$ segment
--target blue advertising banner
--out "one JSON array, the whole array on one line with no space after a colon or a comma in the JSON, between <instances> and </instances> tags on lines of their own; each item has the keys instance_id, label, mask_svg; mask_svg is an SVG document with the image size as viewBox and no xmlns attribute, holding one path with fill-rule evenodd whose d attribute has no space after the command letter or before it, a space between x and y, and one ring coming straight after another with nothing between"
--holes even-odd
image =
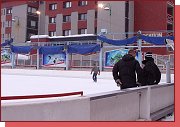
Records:
<instances>
[{"instance_id":1,"label":"blue advertising banner","mask_svg":"<svg viewBox=\"0 0 180 127\"><path fill-rule=\"evenodd\" d=\"M66 54L64 53L60 53L62 54L51 54L43 55L43 65L49 67L66 67L66 62L65 64L66 58Z\"/></svg>"}]
</instances>

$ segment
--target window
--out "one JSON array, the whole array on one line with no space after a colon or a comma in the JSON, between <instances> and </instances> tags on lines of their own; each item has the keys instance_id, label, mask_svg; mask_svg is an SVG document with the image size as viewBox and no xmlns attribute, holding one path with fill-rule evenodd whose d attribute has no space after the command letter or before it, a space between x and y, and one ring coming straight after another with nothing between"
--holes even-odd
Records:
<instances>
[{"instance_id":1,"label":"window","mask_svg":"<svg viewBox=\"0 0 180 127\"><path fill-rule=\"evenodd\" d=\"M36 35L32 33L28 33L28 38L29 40L31 36Z\"/></svg>"},{"instance_id":2,"label":"window","mask_svg":"<svg viewBox=\"0 0 180 127\"><path fill-rule=\"evenodd\" d=\"M6 13L6 9L2 9L4 10L4 16Z\"/></svg>"},{"instance_id":3,"label":"window","mask_svg":"<svg viewBox=\"0 0 180 127\"><path fill-rule=\"evenodd\" d=\"M97 27L95 27L95 31L94 31L96 35L97 33Z\"/></svg>"},{"instance_id":4,"label":"window","mask_svg":"<svg viewBox=\"0 0 180 127\"><path fill-rule=\"evenodd\" d=\"M4 39L4 34L2 34L2 38Z\"/></svg>"},{"instance_id":5,"label":"window","mask_svg":"<svg viewBox=\"0 0 180 127\"><path fill-rule=\"evenodd\" d=\"M50 17L49 19L49 23L56 23L56 18L54 17Z\"/></svg>"},{"instance_id":6,"label":"window","mask_svg":"<svg viewBox=\"0 0 180 127\"><path fill-rule=\"evenodd\" d=\"M49 34L49 36L56 36L56 31L50 31Z\"/></svg>"},{"instance_id":7,"label":"window","mask_svg":"<svg viewBox=\"0 0 180 127\"><path fill-rule=\"evenodd\" d=\"M72 7L72 3L69 1L65 2L63 2L63 8L68 8Z\"/></svg>"},{"instance_id":8,"label":"window","mask_svg":"<svg viewBox=\"0 0 180 127\"><path fill-rule=\"evenodd\" d=\"M32 21L31 19L31 27L36 27L36 21Z\"/></svg>"},{"instance_id":9,"label":"window","mask_svg":"<svg viewBox=\"0 0 180 127\"><path fill-rule=\"evenodd\" d=\"M78 20L87 20L87 14L85 13L81 14L78 15Z\"/></svg>"},{"instance_id":10,"label":"window","mask_svg":"<svg viewBox=\"0 0 180 127\"><path fill-rule=\"evenodd\" d=\"M28 7L28 13L34 13L35 14L37 10L37 9L32 7Z\"/></svg>"},{"instance_id":11,"label":"window","mask_svg":"<svg viewBox=\"0 0 180 127\"><path fill-rule=\"evenodd\" d=\"M95 19L97 19L98 13L97 15L97 11L95 11Z\"/></svg>"},{"instance_id":12,"label":"window","mask_svg":"<svg viewBox=\"0 0 180 127\"><path fill-rule=\"evenodd\" d=\"M56 10L57 8L57 3L53 3L55 4L49 4L49 10Z\"/></svg>"},{"instance_id":13,"label":"window","mask_svg":"<svg viewBox=\"0 0 180 127\"><path fill-rule=\"evenodd\" d=\"M10 34L6 34L6 36L9 40L11 38L11 34L9 33Z\"/></svg>"},{"instance_id":14,"label":"window","mask_svg":"<svg viewBox=\"0 0 180 127\"><path fill-rule=\"evenodd\" d=\"M78 29L78 34L87 34L87 29L86 28L84 29Z\"/></svg>"},{"instance_id":15,"label":"window","mask_svg":"<svg viewBox=\"0 0 180 127\"><path fill-rule=\"evenodd\" d=\"M7 26L10 27L12 26L12 21L7 21Z\"/></svg>"},{"instance_id":16,"label":"window","mask_svg":"<svg viewBox=\"0 0 180 127\"><path fill-rule=\"evenodd\" d=\"M70 22L71 20L71 16L70 15L66 15L64 16L63 17L63 22Z\"/></svg>"},{"instance_id":17,"label":"window","mask_svg":"<svg viewBox=\"0 0 180 127\"><path fill-rule=\"evenodd\" d=\"M5 23L4 20L2 24L3 26L2 25L3 29L5 27Z\"/></svg>"},{"instance_id":18,"label":"window","mask_svg":"<svg viewBox=\"0 0 180 127\"><path fill-rule=\"evenodd\" d=\"M78 4L80 6L86 6L87 5L87 1L79 1Z\"/></svg>"},{"instance_id":19,"label":"window","mask_svg":"<svg viewBox=\"0 0 180 127\"><path fill-rule=\"evenodd\" d=\"M67 36L71 35L71 30L63 30L63 36Z\"/></svg>"},{"instance_id":20,"label":"window","mask_svg":"<svg viewBox=\"0 0 180 127\"><path fill-rule=\"evenodd\" d=\"M12 8L9 8L6 10L6 14L12 14Z\"/></svg>"}]
</instances>

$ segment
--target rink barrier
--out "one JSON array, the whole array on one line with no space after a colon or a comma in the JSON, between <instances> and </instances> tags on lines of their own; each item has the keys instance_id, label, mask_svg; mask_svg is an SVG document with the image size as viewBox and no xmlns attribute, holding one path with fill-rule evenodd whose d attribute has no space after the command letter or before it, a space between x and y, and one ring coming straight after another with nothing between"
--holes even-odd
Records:
<instances>
[{"instance_id":1,"label":"rink barrier","mask_svg":"<svg viewBox=\"0 0 180 127\"><path fill-rule=\"evenodd\" d=\"M2 121L136 121L140 119L147 121L155 121L173 112L174 112L174 83L166 83L162 84L149 86L145 86L129 89L111 91L97 94L85 95L78 97L64 98L60 98L52 100L48 99L44 100L36 100L16 102L10 102L6 103L2 101L1 108L1 115Z\"/></svg>"},{"instance_id":2,"label":"rink barrier","mask_svg":"<svg viewBox=\"0 0 180 127\"><path fill-rule=\"evenodd\" d=\"M54 94L40 95L36 95L22 96L7 96L1 97L1 100L10 100L25 99L30 99L45 98L59 97L70 96L75 95L79 95L79 93L82 97L83 95L83 91L79 91L81 92L74 92L68 93Z\"/></svg>"}]
</instances>

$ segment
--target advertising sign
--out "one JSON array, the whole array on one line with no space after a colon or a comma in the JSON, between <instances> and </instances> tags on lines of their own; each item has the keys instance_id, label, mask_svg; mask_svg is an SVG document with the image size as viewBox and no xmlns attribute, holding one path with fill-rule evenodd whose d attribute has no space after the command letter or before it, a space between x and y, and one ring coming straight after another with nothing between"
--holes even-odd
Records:
<instances>
[{"instance_id":1,"label":"advertising sign","mask_svg":"<svg viewBox=\"0 0 180 127\"><path fill-rule=\"evenodd\" d=\"M118 50L113 50L105 52L105 67L113 67L115 63L119 61L124 55L128 53L129 50L127 49L120 49Z\"/></svg>"},{"instance_id":2,"label":"advertising sign","mask_svg":"<svg viewBox=\"0 0 180 127\"><path fill-rule=\"evenodd\" d=\"M1 64L6 64L11 63L11 55L12 55L9 49L2 49L1 52Z\"/></svg>"},{"instance_id":3,"label":"advertising sign","mask_svg":"<svg viewBox=\"0 0 180 127\"><path fill-rule=\"evenodd\" d=\"M62 54L57 54L49 55L51 54L45 55L43 55L43 65L49 67L66 67L65 60L66 62L66 54L64 53L60 53Z\"/></svg>"}]
</instances>

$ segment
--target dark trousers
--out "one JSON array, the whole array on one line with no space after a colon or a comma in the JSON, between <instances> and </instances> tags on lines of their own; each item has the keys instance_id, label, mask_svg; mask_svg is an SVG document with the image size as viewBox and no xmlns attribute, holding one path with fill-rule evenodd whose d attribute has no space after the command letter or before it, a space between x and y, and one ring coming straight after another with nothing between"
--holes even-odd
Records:
<instances>
[{"instance_id":1,"label":"dark trousers","mask_svg":"<svg viewBox=\"0 0 180 127\"><path fill-rule=\"evenodd\" d=\"M96 81L97 83L97 73L93 73L93 77L92 77L95 83Z\"/></svg>"}]
</instances>

